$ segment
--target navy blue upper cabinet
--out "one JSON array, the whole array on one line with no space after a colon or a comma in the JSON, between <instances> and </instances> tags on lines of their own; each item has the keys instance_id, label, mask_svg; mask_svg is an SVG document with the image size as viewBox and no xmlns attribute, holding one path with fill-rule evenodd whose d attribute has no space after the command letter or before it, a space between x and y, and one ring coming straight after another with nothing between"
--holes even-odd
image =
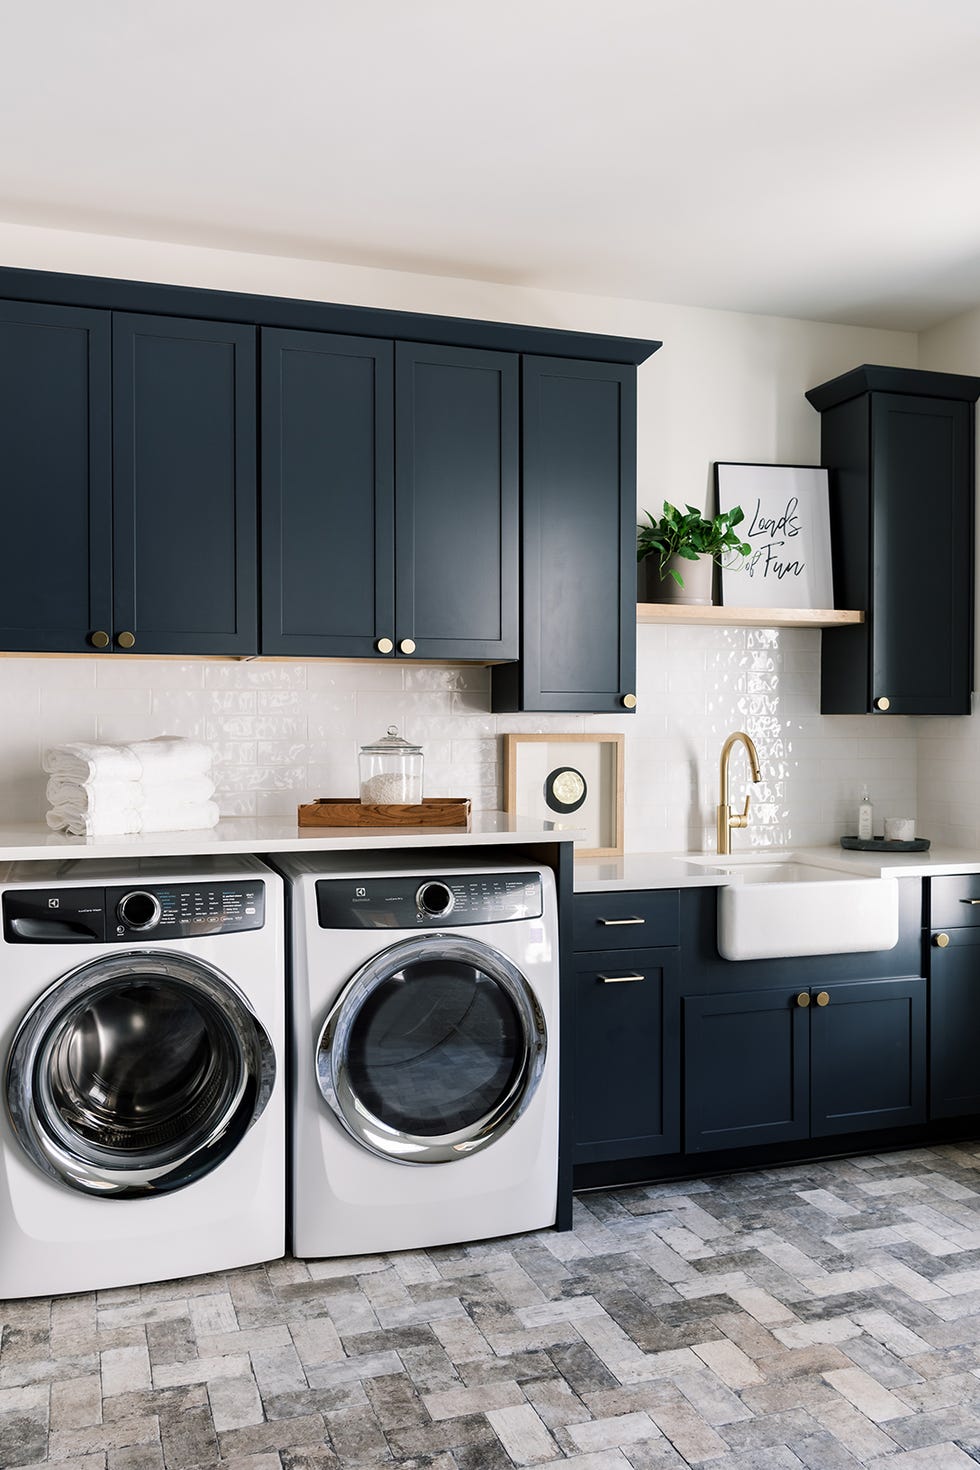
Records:
<instances>
[{"instance_id":1,"label":"navy blue upper cabinet","mask_svg":"<svg viewBox=\"0 0 980 1470\"><path fill-rule=\"evenodd\" d=\"M521 660L519 665L492 671L492 707L496 710L622 712L635 704L636 586L635 559L636 472L635 467L636 368L620 364L527 356L523 360L523 491Z\"/></svg>"},{"instance_id":2,"label":"navy blue upper cabinet","mask_svg":"<svg viewBox=\"0 0 980 1470\"><path fill-rule=\"evenodd\" d=\"M5 532L0 553L0 648L37 652L256 653L254 330L245 327L8 302L0 308L0 463L3 467Z\"/></svg>"},{"instance_id":3,"label":"navy blue upper cabinet","mask_svg":"<svg viewBox=\"0 0 980 1470\"><path fill-rule=\"evenodd\" d=\"M808 400L821 412L821 463L829 468L836 604L866 610L864 625L823 631L821 708L824 713L970 714L973 666L974 403L980 393L980 378L866 365L807 393ZM928 535L923 535L923 506L928 506Z\"/></svg>"},{"instance_id":4,"label":"navy blue upper cabinet","mask_svg":"<svg viewBox=\"0 0 980 1470\"><path fill-rule=\"evenodd\" d=\"M517 355L410 343L396 344L395 461L396 533L395 648L425 658L514 660L518 654L519 413Z\"/></svg>"},{"instance_id":5,"label":"navy blue upper cabinet","mask_svg":"<svg viewBox=\"0 0 980 1470\"><path fill-rule=\"evenodd\" d=\"M254 329L246 326L163 317L113 315L113 449L114 455L113 542L115 646L138 653L249 654L257 652L257 565Z\"/></svg>"},{"instance_id":6,"label":"navy blue upper cabinet","mask_svg":"<svg viewBox=\"0 0 980 1470\"><path fill-rule=\"evenodd\" d=\"M270 329L262 337L263 513L263 652L461 659L514 659L518 650L518 358L513 354Z\"/></svg>"},{"instance_id":7,"label":"navy blue upper cabinet","mask_svg":"<svg viewBox=\"0 0 980 1470\"><path fill-rule=\"evenodd\" d=\"M10 301L0 303L0 463L2 470L3 535L0 539L0 648L17 651L82 652L92 647L92 635L103 634L107 641L112 627L110 567L111 543L110 347L109 315L105 312Z\"/></svg>"},{"instance_id":8,"label":"navy blue upper cabinet","mask_svg":"<svg viewBox=\"0 0 980 1470\"><path fill-rule=\"evenodd\" d=\"M262 645L264 653L369 657L385 637L392 645L394 624L393 351L392 343L316 332L264 330L261 337L262 513Z\"/></svg>"}]
</instances>

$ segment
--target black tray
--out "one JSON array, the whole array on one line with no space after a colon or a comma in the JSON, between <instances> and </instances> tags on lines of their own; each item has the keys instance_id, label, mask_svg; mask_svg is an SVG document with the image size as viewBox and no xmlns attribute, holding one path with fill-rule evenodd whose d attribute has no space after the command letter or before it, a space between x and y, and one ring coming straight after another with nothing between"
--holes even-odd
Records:
<instances>
[{"instance_id":1,"label":"black tray","mask_svg":"<svg viewBox=\"0 0 980 1470\"><path fill-rule=\"evenodd\" d=\"M841 836L840 845L843 849L867 852L926 852L930 846L930 839L916 838L909 841L886 840L882 837L864 840L854 836Z\"/></svg>"}]
</instances>

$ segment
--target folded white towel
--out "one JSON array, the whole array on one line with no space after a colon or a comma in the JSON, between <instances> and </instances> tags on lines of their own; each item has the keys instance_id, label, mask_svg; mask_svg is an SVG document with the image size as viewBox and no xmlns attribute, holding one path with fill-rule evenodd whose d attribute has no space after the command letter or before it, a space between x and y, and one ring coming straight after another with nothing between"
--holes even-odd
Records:
<instances>
[{"instance_id":1,"label":"folded white towel","mask_svg":"<svg viewBox=\"0 0 980 1470\"><path fill-rule=\"evenodd\" d=\"M46 816L47 825L56 831L66 832L74 836L97 837L136 834L142 830L142 817L140 812L132 808L120 808L95 814L72 814L63 809L49 810Z\"/></svg>"},{"instance_id":2,"label":"folded white towel","mask_svg":"<svg viewBox=\"0 0 980 1470\"><path fill-rule=\"evenodd\" d=\"M74 742L52 748L45 752L42 762L43 770L48 774L80 782L87 782L96 778L117 781L138 781L141 775L141 763L129 746L79 743Z\"/></svg>"},{"instance_id":3,"label":"folded white towel","mask_svg":"<svg viewBox=\"0 0 980 1470\"><path fill-rule=\"evenodd\" d=\"M92 814L86 813L70 813L63 808L49 811L46 818L48 824L53 830L91 838L142 833L211 829L218 824L220 814L216 803L208 801L196 804L175 806L165 803L153 804L141 810L126 808Z\"/></svg>"},{"instance_id":4,"label":"folded white towel","mask_svg":"<svg viewBox=\"0 0 980 1470\"><path fill-rule=\"evenodd\" d=\"M186 738L161 736L150 740L135 742L125 748L140 762L139 776L145 785L157 785L209 774L213 760L213 752L210 746Z\"/></svg>"},{"instance_id":5,"label":"folded white towel","mask_svg":"<svg viewBox=\"0 0 980 1470\"><path fill-rule=\"evenodd\" d=\"M174 806L196 805L209 801L215 790L214 780L207 776L190 777L163 785L144 786L143 782L113 781L96 778L87 782L78 782L51 775L46 786L46 796L51 807L75 815L93 815L125 808L141 809L148 800L165 801Z\"/></svg>"},{"instance_id":6,"label":"folded white towel","mask_svg":"<svg viewBox=\"0 0 980 1470\"><path fill-rule=\"evenodd\" d=\"M210 829L217 825L220 818L218 806L212 800L194 804L175 805L167 801L147 801L141 811L141 829L144 833Z\"/></svg>"}]
</instances>

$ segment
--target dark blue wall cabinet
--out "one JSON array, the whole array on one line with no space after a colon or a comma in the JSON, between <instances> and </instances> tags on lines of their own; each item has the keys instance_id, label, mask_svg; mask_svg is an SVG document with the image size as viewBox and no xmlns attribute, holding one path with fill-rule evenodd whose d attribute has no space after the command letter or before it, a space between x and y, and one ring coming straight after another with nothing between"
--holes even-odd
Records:
<instances>
[{"instance_id":1,"label":"dark blue wall cabinet","mask_svg":"<svg viewBox=\"0 0 980 1470\"><path fill-rule=\"evenodd\" d=\"M112 627L111 564L110 326L107 312L6 301L0 304L0 496L3 510L3 533L0 537L0 647L14 651L81 652L91 648L90 636L102 631L108 641Z\"/></svg>"},{"instance_id":2,"label":"dark blue wall cabinet","mask_svg":"<svg viewBox=\"0 0 980 1470\"><path fill-rule=\"evenodd\" d=\"M523 358L523 539L521 660L518 666L492 671L492 707L496 710L623 712L635 705L636 590L635 555L636 478L635 458L636 370L622 365L540 357Z\"/></svg>"},{"instance_id":3,"label":"dark blue wall cabinet","mask_svg":"<svg viewBox=\"0 0 980 1470\"><path fill-rule=\"evenodd\" d=\"M836 605L866 610L863 625L824 631L822 645L822 709L823 713L970 714L973 671L974 404L980 393L979 378L866 365L806 393L821 415L821 463L829 468Z\"/></svg>"},{"instance_id":4,"label":"dark blue wall cabinet","mask_svg":"<svg viewBox=\"0 0 980 1470\"><path fill-rule=\"evenodd\" d=\"M257 652L257 592L254 329L237 325L113 314L113 570L114 633L116 646L144 653L249 654Z\"/></svg>"},{"instance_id":5,"label":"dark blue wall cabinet","mask_svg":"<svg viewBox=\"0 0 980 1470\"><path fill-rule=\"evenodd\" d=\"M256 603L253 331L249 328L6 302L0 309L0 463L3 467L5 532L0 553L0 637L4 649L45 652L256 653Z\"/></svg>"},{"instance_id":6,"label":"dark blue wall cabinet","mask_svg":"<svg viewBox=\"0 0 980 1470\"><path fill-rule=\"evenodd\" d=\"M515 659L518 653L519 404L516 354L296 332L265 331L262 338L263 510L263 653L469 659Z\"/></svg>"},{"instance_id":7,"label":"dark blue wall cabinet","mask_svg":"<svg viewBox=\"0 0 980 1470\"><path fill-rule=\"evenodd\" d=\"M262 636L264 653L358 657L371 657L383 637L393 644L394 598L393 344L369 339L310 332L268 330L262 333Z\"/></svg>"}]
</instances>

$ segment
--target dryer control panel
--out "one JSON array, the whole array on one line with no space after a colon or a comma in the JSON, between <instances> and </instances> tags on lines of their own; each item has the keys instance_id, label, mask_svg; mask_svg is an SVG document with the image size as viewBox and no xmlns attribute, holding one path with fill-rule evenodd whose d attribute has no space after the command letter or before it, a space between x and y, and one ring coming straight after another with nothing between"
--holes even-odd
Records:
<instances>
[{"instance_id":1,"label":"dryer control panel","mask_svg":"<svg viewBox=\"0 0 980 1470\"><path fill-rule=\"evenodd\" d=\"M333 878L316 881L318 925L326 929L439 929L538 918L543 913L541 880L536 874L494 872L439 875L423 877L398 875L386 878Z\"/></svg>"},{"instance_id":2,"label":"dryer control panel","mask_svg":"<svg viewBox=\"0 0 980 1470\"><path fill-rule=\"evenodd\" d=\"M2 899L4 940L9 943L132 943L148 937L153 942L259 929L265 923L265 885L259 878L239 881L210 881L180 884L119 885L105 888L65 888L6 890Z\"/></svg>"}]
</instances>

